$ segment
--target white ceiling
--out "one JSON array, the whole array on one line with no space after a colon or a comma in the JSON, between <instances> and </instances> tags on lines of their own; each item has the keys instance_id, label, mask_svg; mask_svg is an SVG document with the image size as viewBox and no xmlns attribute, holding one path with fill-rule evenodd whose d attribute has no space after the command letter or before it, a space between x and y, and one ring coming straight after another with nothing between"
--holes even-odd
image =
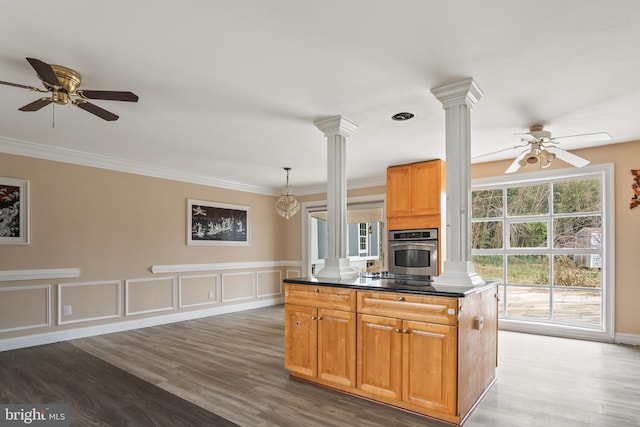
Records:
<instances>
[{"instance_id":1,"label":"white ceiling","mask_svg":"<svg viewBox=\"0 0 640 427\"><path fill-rule=\"evenodd\" d=\"M243 186L254 191L277 195L285 181L283 166L292 166L291 181L297 194L323 188L326 178L326 141L313 121L340 114L361 125L347 142L347 174L351 186L383 182L387 165L445 157L444 111L429 89L471 76L485 93L472 112L472 157L520 144L514 133L527 131L530 124L541 123L556 136L596 132L610 132L613 143L640 140L638 114L640 55L640 2L636 0L585 1L581 0L406 0L402 1L328 0L149 1L113 0L108 2L19 0L5 3L0 19L0 80L41 87L25 56L74 69L82 75L82 89L131 90L141 98L138 103L98 101L94 103L121 116L117 122L106 122L71 105L55 107L55 125L52 129L52 105L31 113L17 110L40 96L24 89L0 85L0 152L32 152L55 158L57 151L90 164L121 164L120 169L161 170L178 176ZM414 112L414 120L394 123L389 116L402 111ZM517 149L481 160L516 157ZM569 150L584 146L567 144L560 147Z\"/></svg>"}]
</instances>

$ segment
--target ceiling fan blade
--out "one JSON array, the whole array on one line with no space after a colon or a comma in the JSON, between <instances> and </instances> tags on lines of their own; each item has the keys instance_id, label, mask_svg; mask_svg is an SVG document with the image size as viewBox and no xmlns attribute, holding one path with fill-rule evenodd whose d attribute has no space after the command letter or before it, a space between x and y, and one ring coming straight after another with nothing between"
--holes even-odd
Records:
<instances>
[{"instance_id":1,"label":"ceiling fan blade","mask_svg":"<svg viewBox=\"0 0 640 427\"><path fill-rule=\"evenodd\" d=\"M525 144L523 145L519 145L503 149L488 153L473 157L472 160L474 160L480 158L507 151L519 148L525 147L529 144Z\"/></svg>"},{"instance_id":2,"label":"ceiling fan blade","mask_svg":"<svg viewBox=\"0 0 640 427\"><path fill-rule=\"evenodd\" d=\"M46 106L52 102L52 98L42 98L35 101L20 108L18 109L21 111L31 112L36 111Z\"/></svg>"},{"instance_id":3,"label":"ceiling fan blade","mask_svg":"<svg viewBox=\"0 0 640 427\"><path fill-rule=\"evenodd\" d=\"M563 143L568 142L579 142L583 143L596 142L607 141L611 140L611 135L605 132L598 133L593 133L573 135L567 136L555 137L550 139L551 142L559 142L560 139Z\"/></svg>"},{"instance_id":4,"label":"ceiling fan blade","mask_svg":"<svg viewBox=\"0 0 640 427\"><path fill-rule=\"evenodd\" d=\"M103 119L107 121L114 121L120 117L115 114L101 108L94 104L90 103L86 101L75 101L74 105Z\"/></svg>"},{"instance_id":5,"label":"ceiling fan blade","mask_svg":"<svg viewBox=\"0 0 640 427\"><path fill-rule=\"evenodd\" d=\"M61 87L61 84L52 67L48 64L38 59L34 58L30 58L26 57L27 60L31 65L37 73L42 80L53 86Z\"/></svg>"},{"instance_id":6,"label":"ceiling fan blade","mask_svg":"<svg viewBox=\"0 0 640 427\"><path fill-rule=\"evenodd\" d=\"M80 97L90 99L111 100L120 101L137 102L139 98L134 93L126 91L114 91L92 90L78 90L77 93Z\"/></svg>"},{"instance_id":7,"label":"ceiling fan blade","mask_svg":"<svg viewBox=\"0 0 640 427\"><path fill-rule=\"evenodd\" d=\"M510 166L505 170L505 173L512 173L516 171L520 168L520 164L518 163L532 150L526 149L528 150L525 150L517 156Z\"/></svg>"},{"instance_id":8,"label":"ceiling fan blade","mask_svg":"<svg viewBox=\"0 0 640 427\"><path fill-rule=\"evenodd\" d=\"M546 147L547 151L553 154L558 158L576 167L583 167L589 164L590 161L561 149L557 147Z\"/></svg>"}]
</instances>

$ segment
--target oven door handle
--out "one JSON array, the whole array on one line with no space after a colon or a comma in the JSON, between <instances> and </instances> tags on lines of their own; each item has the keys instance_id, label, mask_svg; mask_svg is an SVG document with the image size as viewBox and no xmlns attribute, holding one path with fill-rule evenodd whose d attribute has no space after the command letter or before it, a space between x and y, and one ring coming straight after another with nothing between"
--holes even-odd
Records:
<instances>
[{"instance_id":1,"label":"oven door handle","mask_svg":"<svg viewBox=\"0 0 640 427\"><path fill-rule=\"evenodd\" d=\"M402 243L394 243L390 244L390 248L400 247L401 246L421 246L429 248L437 248L437 244L435 243L414 242L406 242Z\"/></svg>"}]
</instances>

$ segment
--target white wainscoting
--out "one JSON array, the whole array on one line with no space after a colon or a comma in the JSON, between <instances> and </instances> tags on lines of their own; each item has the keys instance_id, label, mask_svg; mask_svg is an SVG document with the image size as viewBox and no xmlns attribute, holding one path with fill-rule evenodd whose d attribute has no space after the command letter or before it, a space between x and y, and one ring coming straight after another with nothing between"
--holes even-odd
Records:
<instances>
[{"instance_id":1,"label":"white wainscoting","mask_svg":"<svg viewBox=\"0 0 640 427\"><path fill-rule=\"evenodd\" d=\"M125 316L144 314L172 310L175 308L175 287L176 281L175 277L159 277L157 278L131 279L125 281L125 293L126 305Z\"/></svg>"},{"instance_id":2,"label":"white wainscoting","mask_svg":"<svg viewBox=\"0 0 640 427\"><path fill-rule=\"evenodd\" d=\"M51 285L33 285L31 286L24 286L0 288L0 309L2 313L0 315L0 333L17 331L36 328L47 327L51 325L51 317L50 313L51 301ZM34 303L26 313L24 309L27 299ZM19 319L14 321L8 319Z\"/></svg>"},{"instance_id":3,"label":"white wainscoting","mask_svg":"<svg viewBox=\"0 0 640 427\"><path fill-rule=\"evenodd\" d=\"M57 322L59 325L100 320L119 317L121 316L121 294L122 282L119 280L102 281L79 283L64 283L58 284ZM99 299L101 302L99 307L84 307L80 301L86 300L89 292L91 291L93 299ZM64 314L64 306L71 305L73 314L66 316ZM96 296L97 291L102 294Z\"/></svg>"},{"instance_id":4,"label":"white wainscoting","mask_svg":"<svg viewBox=\"0 0 640 427\"><path fill-rule=\"evenodd\" d=\"M257 288L256 295L258 298L263 297L281 295L282 293L282 272L279 270L265 270L257 272Z\"/></svg>"},{"instance_id":5,"label":"white wainscoting","mask_svg":"<svg viewBox=\"0 0 640 427\"><path fill-rule=\"evenodd\" d=\"M254 275L253 272L236 272L234 273L224 273L221 275L222 285L222 302L226 303L231 302L252 299L256 293L254 292L253 279Z\"/></svg>"},{"instance_id":6,"label":"white wainscoting","mask_svg":"<svg viewBox=\"0 0 640 427\"><path fill-rule=\"evenodd\" d=\"M178 290L179 308L202 306L220 304L219 274L206 274L204 275L187 275L179 276L178 281Z\"/></svg>"}]
</instances>

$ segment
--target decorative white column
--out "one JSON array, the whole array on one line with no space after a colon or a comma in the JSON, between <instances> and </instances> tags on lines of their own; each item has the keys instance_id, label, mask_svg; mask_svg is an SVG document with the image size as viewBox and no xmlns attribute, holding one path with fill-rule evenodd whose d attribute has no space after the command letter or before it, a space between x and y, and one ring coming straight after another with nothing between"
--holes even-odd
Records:
<instances>
[{"instance_id":1,"label":"decorative white column","mask_svg":"<svg viewBox=\"0 0 640 427\"><path fill-rule=\"evenodd\" d=\"M442 103L445 110L446 133L446 256L442 274L435 279L433 283L441 285L445 284L475 286L485 284L484 280L476 273L471 258L471 235L470 226L471 188L470 169L471 164L470 151L470 113L472 108L484 94L472 78L431 89L432 94Z\"/></svg>"},{"instance_id":2,"label":"decorative white column","mask_svg":"<svg viewBox=\"0 0 640 427\"><path fill-rule=\"evenodd\" d=\"M347 239L348 235L347 216L347 187L346 164L346 142L348 137L357 129L359 125L342 116L335 116L314 122L318 129L324 133L327 140L327 188L328 238L328 256L325 260L325 266L317 273L315 277L324 278L351 279L357 277L358 273L349 266Z\"/></svg>"}]
</instances>

